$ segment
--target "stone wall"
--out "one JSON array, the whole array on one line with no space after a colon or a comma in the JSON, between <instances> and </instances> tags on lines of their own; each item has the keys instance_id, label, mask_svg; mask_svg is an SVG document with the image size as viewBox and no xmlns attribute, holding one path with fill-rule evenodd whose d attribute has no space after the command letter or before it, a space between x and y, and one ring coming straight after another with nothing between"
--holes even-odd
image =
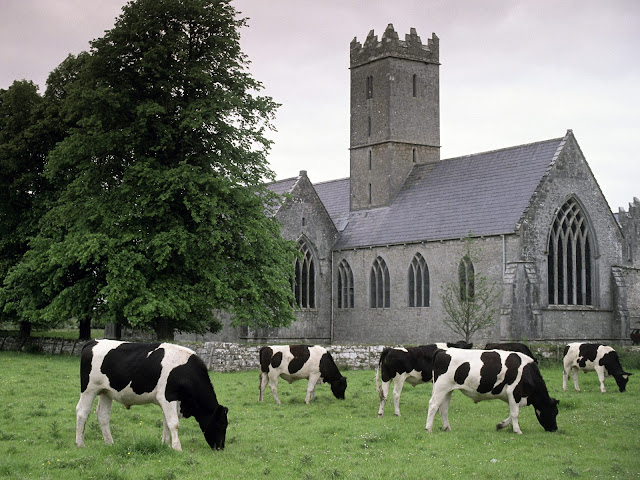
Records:
<instances>
[{"instance_id":1,"label":"stone wall","mask_svg":"<svg viewBox=\"0 0 640 480\"><path fill-rule=\"evenodd\" d=\"M222 342L207 342L201 346L191 346L205 363L210 370L219 371L238 371L259 369L259 351L262 345L252 345ZM363 345L332 345L326 347L331 354L339 368L360 369L375 369L384 346L380 345L369 346Z\"/></svg>"}]
</instances>

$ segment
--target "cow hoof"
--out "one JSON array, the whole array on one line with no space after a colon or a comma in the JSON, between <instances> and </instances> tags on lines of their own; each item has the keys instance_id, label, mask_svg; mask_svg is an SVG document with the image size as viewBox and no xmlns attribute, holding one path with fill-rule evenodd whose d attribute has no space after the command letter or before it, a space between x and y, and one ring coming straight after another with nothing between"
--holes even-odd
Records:
<instances>
[{"instance_id":1,"label":"cow hoof","mask_svg":"<svg viewBox=\"0 0 640 480\"><path fill-rule=\"evenodd\" d=\"M382 413L378 413L378 418L382 418L383 416L383 414Z\"/></svg>"},{"instance_id":2,"label":"cow hoof","mask_svg":"<svg viewBox=\"0 0 640 480\"><path fill-rule=\"evenodd\" d=\"M400 417L401 415L399 412L394 414L396 415L394 416Z\"/></svg>"}]
</instances>

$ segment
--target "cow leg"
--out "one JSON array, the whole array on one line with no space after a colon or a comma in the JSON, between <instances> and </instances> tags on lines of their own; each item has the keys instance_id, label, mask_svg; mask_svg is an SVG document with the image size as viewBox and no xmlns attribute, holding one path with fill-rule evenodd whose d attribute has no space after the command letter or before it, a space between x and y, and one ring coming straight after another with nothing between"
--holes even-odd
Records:
<instances>
[{"instance_id":1,"label":"cow leg","mask_svg":"<svg viewBox=\"0 0 640 480\"><path fill-rule=\"evenodd\" d=\"M277 404L280 405L281 403L277 393L278 378L276 375L275 380L270 374L268 380L268 383Z\"/></svg>"},{"instance_id":2,"label":"cow leg","mask_svg":"<svg viewBox=\"0 0 640 480\"><path fill-rule=\"evenodd\" d=\"M567 382L569 374L570 367L568 368L565 366L564 365L563 372L563 382L562 386L564 392L565 391L567 390Z\"/></svg>"},{"instance_id":3,"label":"cow leg","mask_svg":"<svg viewBox=\"0 0 640 480\"><path fill-rule=\"evenodd\" d=\"M441 416L443 428L444 431L450 431L451 429L448 418L448 411L453 391L450 391L445 397L439 409Z\"/></svg>"},{"instance_id":4,"label":"cow leg","mask_svg":"<svg viewBox=\"0 0 640 480\"><path fill-rule=\"evenodd\" d=\"M394 411L396 416L401 416L400 414L399 403L402 390L405 379L401 374L394 379L393 397L394 403Z\"/></svg>"},{"instance_id":5,"label":"cow leg","mask_svg":"<svg viewBox=\"0 0 640 480\"><path fill-rule=\"evenodd\" d=\"M310 403L310 398L313 396L315 399L315 388L320 376L319 374L310 374L308 381L307 391L305 399L305 403L308 404Z\"/></svg>"},{"instance_id":6,"label":"cow leg","mask_svg":"<svg viewBox=\"0 0 640 480\"><path fill-rule=\"evenodd\" d=\"M261 371L260 374L259 395L259 401L262 402L263 400L263 395L269 379L267 373Z\"/></svg>"},{"instance_id":7,"label":"cow leg","mask_svg":"<svg viewBox=\"0 0 640 480\"><path fill-rule=\"evenodd\" d=\"M168 443L169 437L171 438L171 447L177 451L181 451L181 444L178 436L179 420L177 402L166 402L164 401L160 403L163 414L163 436L162 441ZM168 429L168 435L166 432Z\"/></svg>"},{"instance_id":8,"label":"cow leg","mask_svg":"<svg viewBox=\"0 0 640 480\"><path fill-rule=\"evenodd\" d=\"M600 384L600 389L601 393L606 393L605 384L605 368L601 366L600 366L595 367L595 368Z\"/></svg>"},{"instance_id":9,"label":"cow leg","mask_svg":"<svg viewBox=\"0 0 640 480\"><path fill-rule=\"evenodd\" d=\"M575 390L579 392L580 390L578 383L578 376L579 372L578 368L573 367L571 370L571 372L575 389Z\"/></svg>"},{"instance_id":10,"label":"cow leg","mask_svg":"<svg viewBox=\"0 0 640 480\"><path fill-rule=\"evenodd\" d=\"M109 445L113 444L113 439L111 434L109 425L112 406L112 399L107 396L103 394L98 397L97 415L102 432L105 444Z\"/></svg>"},{"instance_id":11,"label":"cow leg","mask_svg":"<svg viewBox=\"0 0 640 480\"><path fill-rule=\"evenodd\" d=\"M509 402L510 414L505 420L496 425L498 430L507 427L512 422L512 427L514 432L518 434L523 434L519 426L518 418L519 414L519 404L515 402L515 398L509 398Z\"/></svg>"},{"instance_id":12,"label":"cow leg","mask_svg":"<svg viewBox=\"0 0 640 480\"><path fill-rule=\"evenodd\" d=\"M429 401L428 413L426 425L426 430L431 434L435 416L440 407L447 397L452 392L448 392L442 393L438 387L434 385L431 397Z\"/></svg>"},{"instance_id":13,"label":"cow leg","mask_svg":"<svg viewBox=\"0 0 640 480\"><path fill-rule=\"evenodd\" d=\"M90 413L92 404L96 394L85 390L81 395L78 403L76 407L76 445L79 447L85 447L84 438L84 431L86 422Z\"/></svg>"},{"instance_id":14,"label":"cow leg","mask_svg":"<svg viewBox=\"0 0 640 480\"><path fill-rule=\"evenodd\" d=\"M378 413L378 417L382 417L384 412L384 406L388 396L391 380L390 380L386 382L383 381L380 386L379 393L380 401L380 405Z\"/></svg>"}]
</instances>

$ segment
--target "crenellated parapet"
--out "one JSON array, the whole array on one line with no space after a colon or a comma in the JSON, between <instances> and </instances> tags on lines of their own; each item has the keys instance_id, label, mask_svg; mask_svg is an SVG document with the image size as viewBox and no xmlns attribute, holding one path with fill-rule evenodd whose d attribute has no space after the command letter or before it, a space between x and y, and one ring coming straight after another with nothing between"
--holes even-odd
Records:
<instances>
[{"instance_id":1,"label":"crenellated parapet","mask_svg":"<svg viewBox=\"0 0 640 480\"><path fill-rule=\"evenodd\" d=\"M640 200L634 197L633 202L629 204L629 208L627 212L623 208L619 208L618 220L625 238L623 246L623 254L625 259L630 262L633 266L640 267Z\"/></svg>"},{"instance_id":2,"label":"crenellated parapet","mask_svg":"<svg viewBox=\"0 0 640 480\"><path fill-rule=\"evenodd\" d=\"M427 45L424 45L417 33L415 28L411 28L409 34L405 35L405 41L400 40L392 24L389 24L379 42L378 36L374 34L374 29L370 31L363 45L354 37L350 45L350 65L352 68L372 61L380 58L391 57L395 57L429 63L439 64L439 40L435 33L432 34L432 38L428 40Z\"/></svg>"}]
</instances>

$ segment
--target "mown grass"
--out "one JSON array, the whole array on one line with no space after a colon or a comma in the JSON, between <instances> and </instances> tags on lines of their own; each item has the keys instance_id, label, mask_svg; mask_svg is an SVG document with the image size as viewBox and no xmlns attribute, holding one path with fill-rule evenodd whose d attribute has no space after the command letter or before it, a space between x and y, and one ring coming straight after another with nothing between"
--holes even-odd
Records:
<instances>
[{"instance_id":1,"label":"mown grass","mask_svg":"<svg viewBox=\"0 0 640 480\"><path fill-rule=\"evenodd\" d=\"M540 427L530 406L521 411L520 422L524 435L514 435L510 428L496 432L495 425L509 414L507 405L498 401L476 403L455 392L450 409L451 432L440 432L440 418L436 419L434 434L427 434L424 429L431 386L405 387L401 402L402 417L394 417L392 402L388 402L384 418L377 419L378 400L373 371L343 371L349 382L346 401L335 400L326 384L317 387L317 400L308 406L304 404L306 382L280 383L281 406L276 405L268 390L263 403L258 402L258 372L211 373L220 402L229 407L229 426L225 451L210 451L194 419L182 419L180 431L183 452L175 452L161 444L161 410L155 406L134 407L127 411L122 405L114 404L111 424L115 445L104 445L95 413L88 419L85 449L75 447L75 407L79 394L79 358L0 352L0 478L23 479L247 479L270 478L309 479L426 479L487 478L495 479L640 478L640 372L634 369L626 394L619 393L612 378L607 381L608 393L600 394L596 374L580 375L581 393L561 390L562 374L558 366L545 366L542 373L553 396L560 399L559 432L547 433Z\"/></svg>"}]
</instances>

